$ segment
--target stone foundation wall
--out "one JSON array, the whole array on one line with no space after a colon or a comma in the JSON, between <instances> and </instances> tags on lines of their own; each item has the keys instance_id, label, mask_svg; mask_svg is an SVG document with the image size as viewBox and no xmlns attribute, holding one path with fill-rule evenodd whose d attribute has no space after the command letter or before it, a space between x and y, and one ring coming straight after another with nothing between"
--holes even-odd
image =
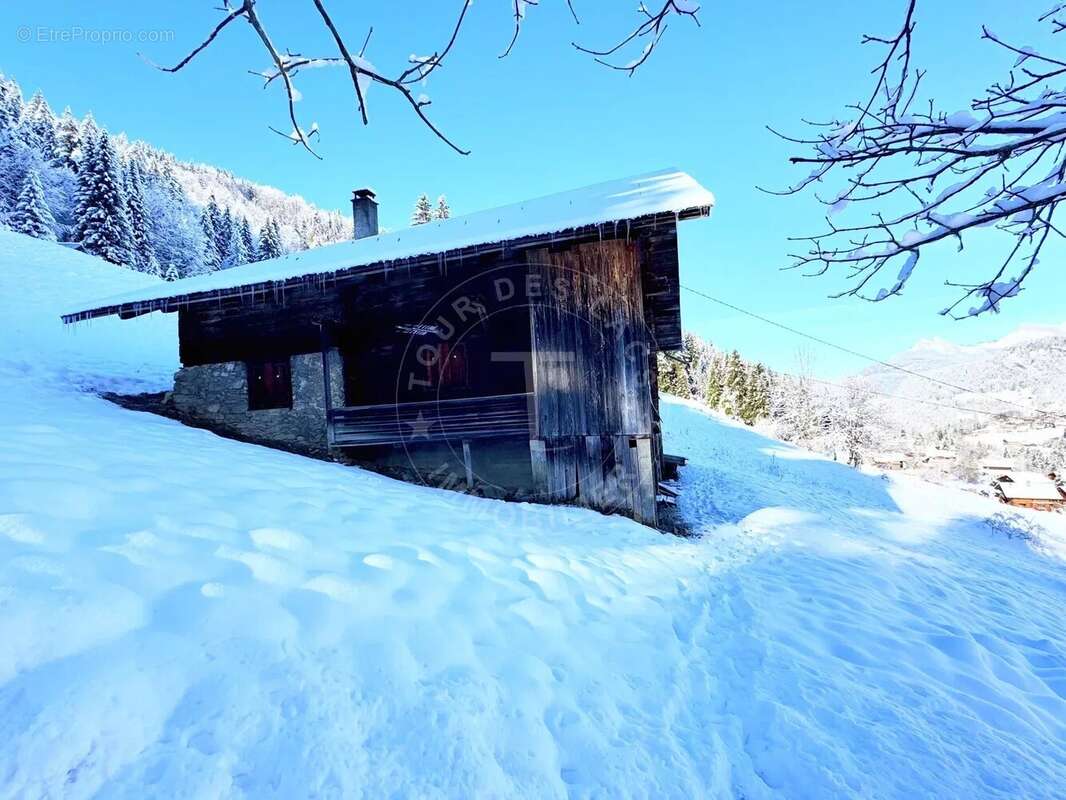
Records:
<instances>
[{"instance_id":1,"label":"stone foundation wall","mask_svg":"<svg viewBox=\"0 0 1066 800\"><path fill-rule=\"evenodd\" d=\"M247 366L243 361L184 367L176 373L172 401L175 409L182 419L192 424L246 440L322 457L329 455L326 431L326 408L321 353L294 355L290 360L293 397L292 408L248 410ZM338 382L332 381L335 404L344 400L336 394L341 390Z\"/></svg>"}]
</instances>

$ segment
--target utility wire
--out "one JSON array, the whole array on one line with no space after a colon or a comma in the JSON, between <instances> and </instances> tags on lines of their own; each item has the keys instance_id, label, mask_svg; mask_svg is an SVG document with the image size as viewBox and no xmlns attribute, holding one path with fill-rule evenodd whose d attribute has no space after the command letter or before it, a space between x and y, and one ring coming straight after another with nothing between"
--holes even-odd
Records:
<instances>
[{"instance_id":1,"label":"utility wire","mask_svg":"<svg viewBox=\"0 0 1066 800\"><path fill-rule=\"evenodd\" d=\"M865 394L876 395L884 397L943 408L999 418L1003 418L1005 414L969 408L894 394L859 386L857 390ZM846 390L852 388L842 384L806 376L799 380L809 380L813 382ZM1039 422L1040 420L1027 418L1026 421L1033 422Z\"/></svg>"},{"instance_id":2,"label":"utility wire","mask_svg":"<svg viewBox=\"0 0 1066 800\"><path fill-rule=\"evenodd\" d=\"M740 307L683 284L679 284L681 288L734 311L799 336L848 354L927 381L969 394L983 394L972 389L957 385L860 352L828 340L815 336ZM1030 414L1037 414L1051 417L1066 418L1062 413L1030 408L1011 401L997 398L997 401L1020 409ZM940 404L946 408L955 408L993 416L1003 417L1005 415ZM933 404L932 401L924 401L892 395L886 395L894 397Z\"/></svg>"}]
</instances>

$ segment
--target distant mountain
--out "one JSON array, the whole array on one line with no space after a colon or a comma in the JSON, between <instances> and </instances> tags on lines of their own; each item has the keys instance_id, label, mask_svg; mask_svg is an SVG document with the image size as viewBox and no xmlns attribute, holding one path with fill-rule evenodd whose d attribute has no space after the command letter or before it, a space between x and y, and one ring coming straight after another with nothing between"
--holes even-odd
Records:
<instances>
[{"instance_id":1,"label":"distant mountain","mask_svg":"<svg viewBox=\"0 0 1066 800\"><path fill-rule=\"evenodd\" d=\"M959 345L940 339L922 340L910 349L889 359L891 363L967 390L962 391L882 366L871 367L861 374L869 386L878 391L960 407L957 411L922 404L889 401L887 411L893 422L910 429L926 429L950 423L990 419L964 409L1001 413L1014 418L1038 416L1031 412L1038 409L1066 414L1066 324L1056 325L1025 325L997 340L975 345Z\"/></svg>"}]
</instances>

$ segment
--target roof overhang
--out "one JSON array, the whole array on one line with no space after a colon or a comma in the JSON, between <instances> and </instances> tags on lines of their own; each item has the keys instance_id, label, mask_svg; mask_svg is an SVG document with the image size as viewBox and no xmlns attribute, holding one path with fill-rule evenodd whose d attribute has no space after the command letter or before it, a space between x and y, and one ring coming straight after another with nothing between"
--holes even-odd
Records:
<instances>
[{"instance_id":1,"label":"roof overhang","mask_svg":"<svg viewBox=\"0 0 1066 800\"><path fill-rule=\"evenodd\" d=\"M421 262L444 263L500 251L514 251L545 244L599 235L609 226L613 235L710 215L715 197L687 174L673 169L598 185L367 238L335 244L151 287L99 301L93 305L61 315L66 324L112 315L125 319L156 311L168 312L192 305L235 297L266 294L281 297L288 288L315 283L332 284Z\"/></svg>"}]
</instances>

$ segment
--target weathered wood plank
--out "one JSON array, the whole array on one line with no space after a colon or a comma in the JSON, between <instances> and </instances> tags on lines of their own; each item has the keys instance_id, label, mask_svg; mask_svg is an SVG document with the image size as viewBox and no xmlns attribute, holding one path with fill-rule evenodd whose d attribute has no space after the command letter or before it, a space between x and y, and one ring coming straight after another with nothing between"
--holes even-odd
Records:
<instances>
[{"instance_id":1,"label":"weathered wood plank","mask_svg":"<svg viewBox=\"0 0 1066 800\"><path fill-rule=\"evenodd\" d=\"M532 307L534 385L537 396L539 428L544 436L576 436L615 433L647 434L651 431L652 419L650 379L646 355L648 351L637 250L622 240L609 240L553 252L545 248L529 252L531 276L538 280L545 293Z\"/></svg>"},{"instance_id":2,"label":"weathered wood plank","mask_svg":"<svg viewBox=\"0 0 1066 800\"><path fill-rule=\"evenodd\" d=\"M635 500L634 506L636 513L635 518L639 521L649 525L656 525L656 499L658 482L656 476L653 453L653 444L650 437L641 437L636 439L636 472L634 476Z\"/></svg>"},{"instance_id":3,"label":"weathered wood plank","mask_svg":"<svg viewBox=\"0 0 1066 800\"><path fill-rule=\"evenodd\" d=\"M359 446L402 443L416 445L424 442L524 435L531 436L530 394L512 395L372 406L335 408L328 414L336 446Z\"/></svg>"}]
</instances>

